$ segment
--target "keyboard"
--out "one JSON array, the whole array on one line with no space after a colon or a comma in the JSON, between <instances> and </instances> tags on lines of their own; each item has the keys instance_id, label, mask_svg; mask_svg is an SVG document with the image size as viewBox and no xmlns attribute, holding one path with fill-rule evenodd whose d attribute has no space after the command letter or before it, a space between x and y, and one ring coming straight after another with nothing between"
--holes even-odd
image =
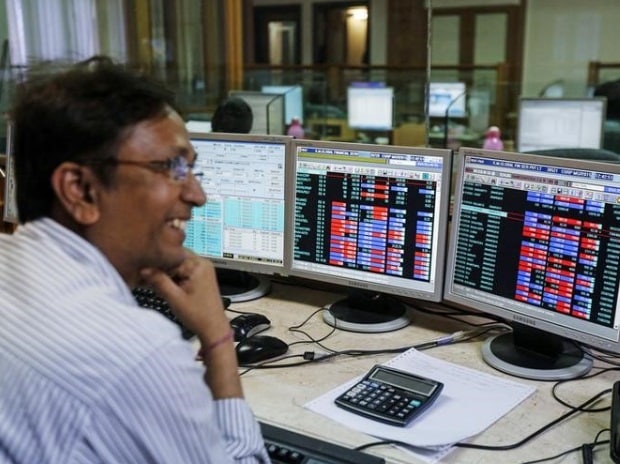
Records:
<instances>
[{"instance_id":1,"label":"keyboard","mask_svg":"<svg viewBox=\"0 0 620 464\"><path fill-rule=\"evenodd\" d=\"M381 458L306 435L265 423L259 421L267 450L273 464L385 464L385 460Z\"/></svg>"},{"instance_id":2,"label":"keyboard","mask_svg":"<svg viewBox=\"0 0 620 464\"><path fill-rule=\"evenodd\" d=\"M187 340L193 337L194 333L184 327L172 311L167 301L161 297L153 290L147 287L137 287L133 289L132 293L138 305L144 308L155 310L179 326L181 330L182 337Z\"/></svg>"},{"instance_id":3,"label":"keyboard","mask_svg":"<svg viewBox=\"0 0 620 464\"><path fill-rule=\"evenodd\" d=\"M191 331L183 326L179 319L175 315L171 309L167 301L150 288L146 287L137 287L132 290L132 293L138 305L141 307L154 310L160 313L179 326L181 330L183 339L190 340L195 334ZM231 303L230 297L222 297L222 302L225 309L228 308Z\"/></svg>"}]
</instances>

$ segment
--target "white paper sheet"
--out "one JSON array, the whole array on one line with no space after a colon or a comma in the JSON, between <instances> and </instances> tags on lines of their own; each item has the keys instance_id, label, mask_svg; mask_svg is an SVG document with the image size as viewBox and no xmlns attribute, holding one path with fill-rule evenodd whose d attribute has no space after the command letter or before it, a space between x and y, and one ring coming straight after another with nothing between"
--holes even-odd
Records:
<instances>
[{"instance_id":1,"label":"white paper sheet","mask_svg":"<svg viewBox=\"0 0 620 464\"><path fill-rule=\"evenodd\" d=\"M416 447L433 448L437 453L424 453L418 456L428 462L434 462L449 451L450 445L477 435L515 407L535 391L534 387L437 359L412 349L387 362L385 365L437 380L443 383L444 387L439 397L422 415L418 417L407 427L402 427L387 425L374 420L365 418L337 407L334 402L335 398L358 381L361 377L352 380L307 403L305 407L362 432L384 439L401 441Z\"/></svg>"}]
</instances>

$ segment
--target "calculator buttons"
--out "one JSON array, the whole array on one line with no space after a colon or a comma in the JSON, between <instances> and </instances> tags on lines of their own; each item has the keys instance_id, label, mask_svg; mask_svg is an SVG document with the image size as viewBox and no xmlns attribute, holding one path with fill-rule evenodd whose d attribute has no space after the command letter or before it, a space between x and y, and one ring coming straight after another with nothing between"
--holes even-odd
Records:
<instances>
[{"instance_id":1,"label":"calculator buttons","mask_svg":"<svg viewBox=\"0 0 620 464\"><path fill-rule=\"evenodd\" d=\"M418 414L434 401L442 388L443 384L431 380L418 377L412 377L416 383L425 382L423 386L428 386L427 392L417 391L410 389L401 388L382 381L365 378L350 388L334 400L337 405L352 412L393 425L405 426ZM398 371L388 369L378 366L367 377L376 373L378 369L386 369L389 373L396 372L401 375Z\"/></svg>"},{"instance_id":2,"label":"calculator buttons","mask_svg":"<svg viewBox=\"0 0 620 464\"><path fill-rule=\"evenodd\" d=\"M362 381L341 396L341 400L357 407L366 409L370 412L374 412L381 413L399 419L399 421L407 421L408 417L422 404L422 401L405 392L395 388L366 381Z\"/></svg>"}]
</instances>

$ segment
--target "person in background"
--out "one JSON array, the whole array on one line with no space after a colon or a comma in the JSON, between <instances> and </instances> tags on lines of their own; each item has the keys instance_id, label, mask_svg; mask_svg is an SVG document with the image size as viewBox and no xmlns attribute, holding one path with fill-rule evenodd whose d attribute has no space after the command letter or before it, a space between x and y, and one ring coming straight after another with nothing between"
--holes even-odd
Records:
<instances>
[{"instance_id":1,"label":"person in background","mask_svg":"<svg viewBox=\"0 0 620 464\"><path fill-rule=\"evenodd\" d=\"M215 132L240 133L248 133L251 131L253 122L253 114L251 108L246 101L238 97L233 96L225 100L216 108L211 121L212 131Z\"/></svg>"},{"instance_id":2,"label":"person in background","mask_svg":"<svg viewBox=\"0 0 620 464\"><path fill-rule=\"evenodd\" d=\"M293 117L291 121L291 123L287 131L287 135L291 136L295 138L302 138L305 136L305 132L300 122L299 117Z\"/></svg>"},{"instance_id":3,"label":"person in background","mask_svg":"<svg viewBox=\"0 0 620 464\"><path fill-rule=\"evenodd\" d=\"M596 97L606 97L606 117L604 123L603 141L602 145L604 149L620 153L620 79L603 83L595 88L593 94Z\"/></svg>"},{"instance_id":4,"label":"person in background","mask_svg":"<svg viewBox=\"0 0 620 464\"><path fill-rule=\"evenodd\" d=\"M494 150L498 150L500 151L504 149L504 145L501 138L501 134L500 130L498 126L490 126L487 130L483 144L484 149Z\"/></svg>"},{"instance_id":5,"label":"person in background","mask_svg":"<svg viewBox=\"0 0 620 464\"><path fill-rule=\"evenodd\" d=\"M604 82L596 87L593 92L593 96L598 97L606 97L606 119L620 121L620 79L618 80Z\"/></svg>"},{"instance_id":6,"label":"person in background","mask_svg":"<svg viewBox=\"0 0 620 464\"><path fill-rule=\"evenodd\" d=\"M212 263L184 250L185 226L193 208L207 201L193 170L196 157L171 93L155 80L130 72L100 56L51 75L35 77L19 86L10 116L14 130L14 149L19 225L15 233L0 236L0 426L0 463L156 462L161 463L269 463L258 422L243 397L230 324L225 316ZM169 303L183 324L199 336L204 365L195 361L195 348L181 337L178 327L159 313L138 307L130 290L141 283L154 287Z\"/></svg>"}]
</instances>

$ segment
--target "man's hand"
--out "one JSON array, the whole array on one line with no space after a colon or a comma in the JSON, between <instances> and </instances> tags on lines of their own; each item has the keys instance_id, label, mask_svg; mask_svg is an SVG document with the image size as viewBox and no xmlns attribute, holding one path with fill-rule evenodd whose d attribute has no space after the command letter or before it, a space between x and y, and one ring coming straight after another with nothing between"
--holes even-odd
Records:
<instances>
[{"instance_id":1,"label":"man's hand","mask_svg":"<svg viewBox=\"0 0 620 464\"><path fill-rule=\"evenodd\" d=\"M146 284L154 288L168 303L185 327L197 334L203 334L210 338L215 338L222 333L210 334L209 325L229 327L227 318L225 316L214 267L210 261L187 251L187 259L177 268L171 272L166 272L154 269L142 269L141 276Z\"/></svg>"},{"instance_id":2,"label":"man's hand","mask_svg":"<svg viewBox=\"0 0 620 464\"><path fill-rule=\"evenodd\" d=\"M153 287L168 303L185 327L197 334L202 344L202 358L207 367L205 379L211 390L214 398L231 398L243 396L238 370L238 365L232 339L230 323L225 315L214 267L211 262L188 251L187 259L175 270L167 273L157 269L145 269L141 271L141 276L145 283Z\"/></svg>"}]
</instances>

